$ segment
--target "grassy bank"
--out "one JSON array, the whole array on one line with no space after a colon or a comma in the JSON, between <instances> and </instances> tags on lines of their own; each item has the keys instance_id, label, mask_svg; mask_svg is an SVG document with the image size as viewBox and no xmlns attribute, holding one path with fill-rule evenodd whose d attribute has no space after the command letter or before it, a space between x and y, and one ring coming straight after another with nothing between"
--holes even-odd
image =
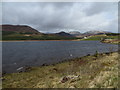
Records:
<instances>
[{"instance_id":1,"label":"grassy bank","mask_svg":"<svg viewBox=\"0 0 120 90\"><path fill-rule=\"evenodd\" d=\"M120 35L114 35L116 36L111 35L107 36L108 35L97 35L93 36L90 36L85 39L81 39L86 41L93 40L91 41L95 40L93 41L97 40L101 41L103 43L107 43L116 44L120 44L120 40L119 39Z\"/></svg>"},{"instance_id":2,"label":"grassy bank","mask_svg":"<svg viewBox=\"0 0 120 90\"><path fill-rule=\"evenodd\" d=\"M101 35L94 35L96 36L91 36L85 39L82 40L96 40L109 39L118 39L119 36L113 36Z\"/></svg>"},{"instance_id":3,"label":"grassy bank","mask_svg":"<svg viewBox=\"0 0 120 90\"><path fill-rule=\"evenodd\" d=\"M8 36L3 36L2 38L3 42L5 40L9 40L7 41L11 40L9 41L14 40L74 40L79 38L73 37L64 37L60 36L48 35L34 35L30 36L18 35L13 35L15 36L10 35Z\"/></svg>"},{"instance_id":4,"label":"grassy bank","mask_svg":"<svg viewBox=\"0 0 120 90\"><path fill-rule=\"evenodd\" d=\"M120 44L120 40L118 39L104 39L106 40L102 40L101 42L106 43L116 44Z\"/></svg>"},{"instance_id":5,"label":"grassy bank","mask_svg":"<svg viewBox=\"0 0 120 90\"><path fill-rule=\"evenodd\" d=\"M54 34L36 34L28 32L24 33L22 33L11 31L2 31L2 40L5 41L18 41L25 40L23 41L32 40L30 41L35 40L39 40L37 41L42 40L95 40L110 39L118 39L118 38L120 35L119 34L115 34L114 36L114 34L110 34L109 36L109 34L105 35L104 34L100 35L97 35L87 36L87 38L81 37L83 38L77 37L65 36Z\"/></svg>"},{"instance_id":6,"label":"grassy bank","mask_svg":"<svg viewBox=\"0 0 120 90\"><path fill-rule=\"evenodd\" d=\"M36 67L32 67L30 71L26 72L18 73L7 74L2 77L3 81L3 88L102 88L100 87L109 88L116 88L118 83L118 55L120 55L116 52L113 53L97 54L90 56L89 55L84 57L74 59L70 61L62 62L58 64L48 66Z\"/></svg>"}]
</instances>

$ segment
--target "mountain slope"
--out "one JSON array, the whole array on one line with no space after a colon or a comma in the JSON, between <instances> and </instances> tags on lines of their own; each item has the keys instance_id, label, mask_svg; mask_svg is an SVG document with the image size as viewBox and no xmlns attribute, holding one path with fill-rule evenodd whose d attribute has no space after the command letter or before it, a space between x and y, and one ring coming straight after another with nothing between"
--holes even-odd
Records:
<instances>
[{"instance_id":1,"label":"mountain slope","mask_svg":"<svg viewBox=\"0 0 120 90\"><path fill-rule=\"evenodd\" d=\"M56 35L68 37L74 37L74 36L68 33L61 31L63 32L56 33Z\"/></svg>"},{"instance_id":2,"label":"mountain slope","mask_svg":"<svg viewBox=\"0 0 120 90\"><path fill-rule=\"evenodd\" d=\"M72 35L75 36L80 36L82 34L78 31L72 31L68 33Z\"/></svg>"},{"instance_id":3,"label":"mountain slope","mask_svg":"<svg viewBox=\"0 0 120 90\"><path fill-rule=\"evenodd\" d=\"M88 31L82 34L87 35L96 35L109 33L111 32L101 31Z\"/></svg>"},{"instance_id":4,"label":"mountain slope","mask_svg":"<svg viewBox=\"0 0 120 90\"><path fill-rule=\"evenodd\" d=\"M29 26L19 25L1 25L0 27L2 27L2 31L1 29L2 33L2 40L73 40L78 38L74 37L71 35L67 33L63 32L50 34L46 34L39 32L35 29Z\"/></svg>"},{"instance_id":5,"label":"mountain slope","mask_svg":"<svg viewBox=\"0 0 120 90\"><path fill-rule=\"evenodd\" d=\"M20 33L33 34L42 34L35 29L29 26L23 25L1 25L2 27L2 31L8 31L9 32L10 31Z\"/></svg>"}]
</instances>

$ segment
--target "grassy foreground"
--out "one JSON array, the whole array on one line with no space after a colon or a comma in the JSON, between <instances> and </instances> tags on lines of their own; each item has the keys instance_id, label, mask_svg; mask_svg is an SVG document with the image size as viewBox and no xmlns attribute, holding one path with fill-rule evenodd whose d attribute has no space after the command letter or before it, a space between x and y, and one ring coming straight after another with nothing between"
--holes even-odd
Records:
<instances>
[{"instance_id":1,"label":"grassy foreground","mask_svg":"<svg viewBox=\"0 0 120 90\"><path fill-rule=\"evenodd\" d=\"M47 66L37 67L33 67L32 66L31 71L19 73L6 74L6 75L2 77L3 81L3 88L103 88L101 87L108 88L117 88L118 86L118 54L119 56L118 52L116 52L112 53L98 54L90 56L89 55L84 57L74 59L70 61L63 62L58 64Z\"/></svg>"}]
</instances>

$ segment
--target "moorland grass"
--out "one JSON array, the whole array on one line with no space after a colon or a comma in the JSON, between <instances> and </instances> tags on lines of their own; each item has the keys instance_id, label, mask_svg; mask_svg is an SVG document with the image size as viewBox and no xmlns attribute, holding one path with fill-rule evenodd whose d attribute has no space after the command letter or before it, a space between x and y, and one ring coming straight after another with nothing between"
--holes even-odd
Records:
<instances>
[{"instance_id":1,"label":"moorland grass","mask_svg":"<svg viewBox=\"0 0 120 90\"><path fill-rule=\"evenodd\" d=\"M31 71L19 73L15 73L7 74L2 77L3 81L3 88L95 88L107 88L111 87L112 88L116 88L118 87L117 82L118 84L118 58L119 60L117 51L113 53L106 53L94 55L90 55L79 58L71 59L73 60L65 61L60 63L47 66L37 67L31 67Z\"/></svg>"}]
</instances>

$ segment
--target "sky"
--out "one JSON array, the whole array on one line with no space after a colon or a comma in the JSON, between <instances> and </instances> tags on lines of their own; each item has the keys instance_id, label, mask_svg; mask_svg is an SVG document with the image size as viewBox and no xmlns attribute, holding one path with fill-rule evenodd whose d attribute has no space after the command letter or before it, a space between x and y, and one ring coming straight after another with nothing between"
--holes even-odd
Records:
<instances>
[{"instance_id":1,"label":"sky","mask_svg":"<svg viewBox=\"0 0 120 90\"><path fill-rule=\"evenodd\" d=\"M62 31L68 32L73 31L78 31L82 33L83 33L87 31L96 30L114 32L118 32L118 3L116 2L3 2L2 5L2 24L22 25L28 25L36 29L41 32L48 33L54 33Z\"/></svg>"}]
</instances>

